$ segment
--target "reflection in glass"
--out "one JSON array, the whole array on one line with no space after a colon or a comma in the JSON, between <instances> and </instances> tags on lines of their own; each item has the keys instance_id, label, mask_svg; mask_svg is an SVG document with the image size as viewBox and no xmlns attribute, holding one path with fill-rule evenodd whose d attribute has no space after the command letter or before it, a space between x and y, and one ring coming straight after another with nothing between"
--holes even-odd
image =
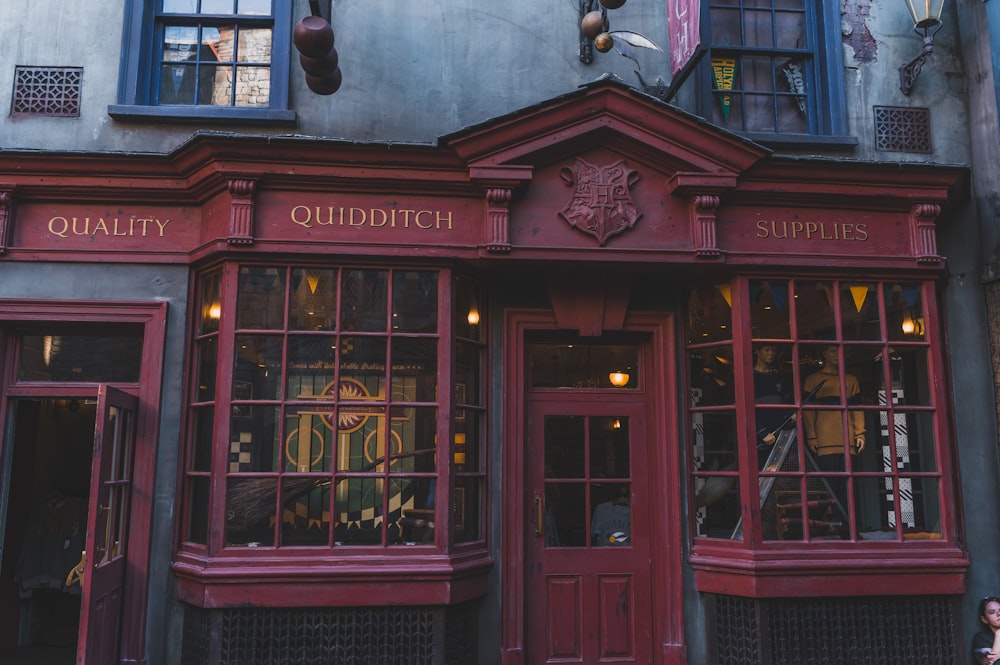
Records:
<instances>
[{"instance_id":1,"label":"reflection in glass","mask_svg":"<svg viewBox=\"0 0 1000 665\"><path fill-rule=\"evenodd\" d=\"M587 517L586 484L582 482L545 482L544 527L546 547L586 547L589 527Z\"/></svg>"},{"instance_id":2,"label":"reflection in glass","mask_svg":"<svg viewBox=\"0 0 1000 665\"><path fill-rule=\"evenodd\" d=\"M482 513L481 498L483 490L483 480L478 477L458 477L455 483L455 512L454 517L456 542L466 542L484 539L481 515Z\"/></svg>"},{"instance_id":3,"label":"reflection in glass","mask_svg":"<svg viewBox=\"0 0 1000 665\"><path fill-rule=\"evenodd\" d=\"M395 270L393 274L393 298L392 329L397 332L420 333L433 333L437 331L438 306L437 289L437 273L429 271L413 271Z\"/></svg>"},{"instance_id":4,"label":"reflection in glass","mask_svg":"<svg viewBox=\"0 0 1000 665\"><path fill-rule=\"evenodd\" d=\"M214 271L201 277L200 302L199 334L205 334L218 331L221 317L221 271Z\"/></svg>"},{"instance_id":5,"label":"reflection in glass","mask_svg":"<svg viewBox=\"0 0 1000 665\"><path fill-rule=\"evenodd\" d=\"M377 332L386 330L388 299L388 272L383 270L344 270L342 278L341 315L341 326L344 331L368 331Z\"/></svg>"},{"instance_id":6,"label":"reflection in glass","mask_svg":"<svg viewBox=\"0 0 1000 665\"><path fill-rule=\"evenodd\" d=\"M544 466L546 478L585 478L585 418L581 416L562 416L546 415L544 425Z\"/></svg>"},{"instance_id":7,"label":"reflection in glass","mask_svg":"<svg viewBox=\"0 0 1000 665\"><path fill-rule=\"evenodd\" d=\"M229 472L273 472L279 469L278 455L280 451L279 410L278 406L268 405L234 404L232 408L232 415L230 427Z\"/></svg>"},{"instance_id":8,"label":"reflection in glass","mask_svg":"<svg viewBox=\"0 0 1000 665\"><path fill-rule=\"evenodd\" d=\"M391 393L394 401L408 401L431 402L437 398L437 340L433 338L421 338L393 337L392 345Z\"/></svg>"},{"instance_id":9,"label":"reflection in glass","mask_svg":"<svg viewBox=\"0 0 1000 665\"><path fill-rule=\"evenodd\" d=\"M701 407L733 404L735 399L733 369L733 354L731 345L695 349L689 352L690 387L692 405Z\"/></svg>"},{"instance_id":10,"label":"reflection in glass","mask_svg":"<svg viewBox=\"0 0 1000 665\"><path fill-rule=\"evenodd\" d=\"M293 330L334 330L336 326L337 282L337 271L329 269L307 268L295 268L291 274L291 296L289 304L289 328Z\"/></svg>"},{"instance_id":11,"label":"reflection in glass","mask_svg":"<svg viewBox=\"0 0 1000 665\"><path fill-rule=\"evenodd\" d=\"M251 266L244 266L240 268L237 307L237 329L282 329L284 322L283 312L285 301L285 270L273 267Z\"/></svg>"},{"instance_id":12,"label":"reflection in glass","mask_svg":"<svg viewBox=\"0 0 1000 665\"><path fill-rule=\"evenodd\" d=\"M197 353L198 383L196 400L200 402L207 402L215 399L216 387L218 340L215 336L200 340L196 343Z\"/></svg>"},{"instance_id":13,"label":"reflection in glass","mask_svg":"<svg viewBox=\"0 0 1000 665\"><path fill-rule=\"evenodd\" d=\"M188 481L187 514L187 532L185 540L201 544L207 544L208 530L208 504L210 481L209 477L190 477Z\"/></svg>"},{"instance_id":14,"label":"reflection in glass","mask_svg":"<svg viewBox=\"0 0 1000 665\"><path fill-rule=\"evenodd\" d=\"M688 300L688 321L689 343L693 344L726 340L732 338L732 293L729 283L721 283L714 286L703 286L692 289Z\"/></svg>"},{"instance_id":15,"label":"reflection in glass","mask_svg":"<svg viewBox=\"0 0 1000 665\"><path fill-rule=\"evenodd\" d=\"M279 335L237 335L235 339L235 350L236 360L234 370L233 399L238 400L260 399L280 399L280 379L282 371L282 348L283 338Z\"/></svg>"},{"instance_id":16,"label":"reflection in glass","mask_svg":"<svg viewBox=\"0 0 1000 665\"><path fill-rule=\"evenodd\" d=\"M749 286L752 334L755 339L787 339L791 338L790 319L790 311L791 307L789 302L790 286L786 280L751 280Z\"/></svg>"},{"instance_id":17,"label":"reflection in glass","mask_svg":"<svg viewBox=\"0 0 1000 665\"><path fill-rule=\"evenodd\" d=\"M214 407L210 406L196 408L193 412L194 418L193 434L194 438L190 469L194 471L210 472L214 438Z\"/></svg>"},{"instance_id":18,"label":"reflection in glass","mask_svg":"<svg viewBox=\"0 0 1000 665\"><path fill-rule=\"evenodd\" d=\"M797 327L800 339L822 340L836 340L836 329L833 306L833 284L826 282L798 281L796 285L796 291L795 296Z\"/></svg>"},{"instance_id":19,"label":"reflection in glass","mask_svg":"<svg viewBox=\"0 0 1000 665\"><path fill-rule=\"evenodd\" d=\"M483 348L475 344L460 341L455 344L455 404L475 405L482 406L481 385Z\"/></svg>"}]
</instances>

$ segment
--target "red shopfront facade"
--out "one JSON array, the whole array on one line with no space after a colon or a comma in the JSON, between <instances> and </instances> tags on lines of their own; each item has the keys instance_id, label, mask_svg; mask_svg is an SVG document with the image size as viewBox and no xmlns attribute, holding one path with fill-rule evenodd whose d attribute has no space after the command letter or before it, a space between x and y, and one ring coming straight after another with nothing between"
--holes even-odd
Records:
<instances>
[{"instance_id":1,"label":"red shopfront facade","mask_svg":"<svg viewBox=\"0 0 1000 665\"><path fill-rule=\"evenodd\" d=\"M101 505L123 506L110 552L84 566L79 649L95 662L156 661L142 629L158 602L182 628L181 662L251 662L272 648L299 662L471 662L728 662L727 649L751 650L761 662L789 662L812 630L800 603L862 614L886 602L881 632L893 636L912 611L940 618L924 632L930 648L949 648L951 600L963 592L967 557L961 545L938 284L945 261L936 251L935 229L965 197L962 169L780 157L610 80L442 139L437 146L368 145L319 140L201 135L166 156L10 155L0 176L2 263L87 264L186 266L185 352L161 362L183 366L183 404L159 401L162 368L151 350L163 344L155 298L129 303L74 299L48 301L41 271L38 295L0 301L7 350L2 398L8 407L27 394L62 398L68 388L25 380L22 358L29 333L85 323L96 337L133 314L144 350L135 379L91 382L84 387L138 420L117 448L136 451L117 476L95 464L88 493L89 531L110 534ZM150 597L151 546L166 530L173 541L170 585L177 602ZM94 620L107 577L117 580L122 601ZM807 622L779 643L755 636L787 620ZM158 439L155 413L180 423L178 441ZM148 496L155 486L176 508L165 520ZM120 578L106 572L121 551L134 572ZM166 456L177 461L169 474L152 461ZM718 639L691 638L706 626ZM96 625L123 627L109 636Z\"/></svg>"}]
</instances>

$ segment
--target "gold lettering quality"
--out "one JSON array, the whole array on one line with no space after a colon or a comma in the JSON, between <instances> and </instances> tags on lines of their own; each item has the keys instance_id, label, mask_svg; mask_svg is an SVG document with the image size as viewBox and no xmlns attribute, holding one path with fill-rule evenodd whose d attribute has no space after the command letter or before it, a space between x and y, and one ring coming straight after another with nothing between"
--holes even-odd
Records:
<instances>
[{"instance_id":1,"label":"gold lettering quality","mask_svg":"<svg viewBox=\"0 0 1000 665\"><path fill-rule=\"evenodd\" d=\"M325 206L314 206L296 205L289 211L289 219L293 224L309 229L325 226L384 228L414 228L422 230L454 230L453 212L449 211L423 209L369 208Z\"/></svg>"},{"instance_id":2,"label":"gold lettering quality","mask_svg":"<svg viewBox=\"0 0 1000 665\"><path fill-rule=\"evenodd\" d=\"M782 240L786 239L867 241L869 237L867 223L838 223L758 220L755 224L754 237L761 239L769 239Z\"/></svg>"},{"instance_id":3,"label":"gold lettering quality","mask_svg":"<svg viewBox=\"0 0 1000 665\"><path fill-rule=\"evenodd\" d=\"M52 235L65 239L75 236L82 237L165 237L167 226L171 223L171 219L145 218L131 216L127 219L115 218L68 217L57 216L50 218L48 224L48 230Z\"/></svg>"}]
</instances>

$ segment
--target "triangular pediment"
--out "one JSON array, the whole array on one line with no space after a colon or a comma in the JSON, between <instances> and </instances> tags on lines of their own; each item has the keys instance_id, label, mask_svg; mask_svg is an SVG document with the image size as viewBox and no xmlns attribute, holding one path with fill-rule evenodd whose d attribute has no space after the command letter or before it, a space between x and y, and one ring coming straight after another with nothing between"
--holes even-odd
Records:
<instances>
[{"instance_id":1,"label":"triangular pediment","mask_svg":"<svg viewBox=\"0 0 1000 665\"><path fill-rule=\"evenodd\" d=\"M515 179L530 179L530 170L602 149L618 154L635 164L643 164L656 169L679 187L693 184L701 188L726 189L734 186L739 175L770 154L768 149L719 128L629 86L614 77L604 77L573 92L463 130L442 138L441 142L468 164L474 179L502 178L507 172Z\"/></svg>"}]
</instances>

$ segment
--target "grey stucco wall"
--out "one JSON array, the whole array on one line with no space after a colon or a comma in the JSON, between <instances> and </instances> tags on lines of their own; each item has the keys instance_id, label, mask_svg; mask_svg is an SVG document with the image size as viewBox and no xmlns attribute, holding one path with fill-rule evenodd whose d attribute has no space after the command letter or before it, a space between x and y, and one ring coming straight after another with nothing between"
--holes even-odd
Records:
<instances>
[{"instance_id":1,"label":"grey stucco wall","mask_svg":"<svg viewBox=\"0 0 1000 665\"><path fill-rule=\"evenodd\" d=\"M171 583L170 565L173 549L173 524L175 507L182 403L182 378L186 330L186 302L188 287L188 271L186 266L156 265L152 266L93 264L0 263L0 299L16 299L102 301L167 302L168 306L157 451L155 492L153 509L146 652L149 665L160 665L179 662L181 623L177 604L173 602L176 584Z\"/></svg>"},{"instance_id":2,"label":"grey stucco wall","mask_svg":"<svg viewBox=\"0 0 1000 665\"><path fill-rule=\"evenodd\" d=\"M267 134L295 134L365 141L434 143L439 137L562 94L611 72L631 85L638 85L635 63L613 51L595 55L593 65L579 61L578 0L510 0L501 4L477 0L439 0L363 3L332 0L332 14L344 84L336 94L326 97L309 93L293 51L289 105L299 115L296 128L225 125L226 129ZM909 98L899 92L897 67L918 53L921 45L901 4L871 0L841 0L844 73L850 134L859 139L857 148L795 149L798 153L843 155L865 160L967 163L969 151L962 70L954 6L950 3L934 51ZM106 0L84 4L39 0L0 3L0 30L5 58L0 69L0 109L10 109L15 65L84 67L82 109L80 118L23 117L0 120L0 149L166 152L184 141L193 131L192 125L164 122L122 123L107 116L107 106L116 102L124 0ZM649 82L670 79L666 7L663 0L632 0L610 13L611 29L641 32L665 50L636 49L641 75ZM888 153L875 151L872 106L930 107L934 154ZM309 13L307 0L293 0L293 22ZM676 103L693 98L683 90Z\"/></svg>"}]
</instances>

